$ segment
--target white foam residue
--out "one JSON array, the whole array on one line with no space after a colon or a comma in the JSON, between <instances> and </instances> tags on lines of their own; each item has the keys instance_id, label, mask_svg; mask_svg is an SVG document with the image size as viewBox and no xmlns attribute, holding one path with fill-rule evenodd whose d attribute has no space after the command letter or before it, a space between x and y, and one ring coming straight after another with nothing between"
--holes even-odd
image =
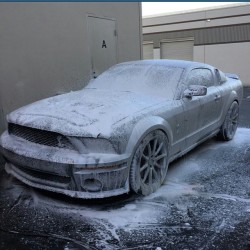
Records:
<instances>
[{"instance_id":1,"label":"white foam residue","mask_svg":"<svg viewBox=\"0 0 250 250\"><path fill-rule=\"evenodd\" d=\"M168 65L160 64L159 62L155 63L152 62L149 64L139 61L141 62L125 63L116 65L107 70L96 79L90 83L90 87L101 89L111 89L114 91L128 91L140 93L147 95L161 96L168 99L173 100L179 80L184 69L177 65Z\"/></svg>"},{"instance_id":2,"label":"white foam residue","mask_svg":"<svg viewBox=\"0 0 250 250\"><path fill-rule=\"evenodd\" d=\"M239 202L250 203L250 199L247 199L235 196L224 194L210 194L210 197L218 198L232 201Z\"/></svg>"},{"instance_id":3,"label":"white foam residue","mask_svg":"<svg viewBox=\"0 0 250 250\"><path fill-rule=\"evenodd\" d=\"M157 218L160 211L158 210L152 209L152 205L148 203L145 204L142 200L141 202L134 202L136 203L126 205L122 208L105 211L85 210L84 210L79 213L86 217L91 218L99 219L108 221L110 223L117 229L119 228L128 229L131 227L133 228L138 226L142 223L143 224L152 223L156 223L158 222Z\"/></svg>"},{"instance_id":4,"label":"white foam residue","mask_svg":"<svg viewBox=\"0 0 250 250\"><path fill-rule=\"evenodd\" d=\"M159 197L166 199L164 200L174 199L180 196L185 195L195 195L199 193L194 189L202 186L198 184L196 185L191 185L186 183L180 182L172 182L167 180L164 185L163 185L154 193L144 198L147 199L153 199Z\"/></svg>"},{"instance_id":5,"label":"white foam residue","mask_svg":"<svg viewBox=\"0 0 250 250\"><path fill-rule=\"evenodd\" d=\"M113 129L112 125L129 116L131 117L136 113L163 102L165 99L158 97L146 96L141 94L128 92L110 92L109 90L83 89L85 90L73 92L58 96L45 99L19 109L11 113L8 117L8 121L13 123L60 133L70 136L77 136L96 137L100 135L107 137L110 136Z\"/></svg>"}]
</instances>

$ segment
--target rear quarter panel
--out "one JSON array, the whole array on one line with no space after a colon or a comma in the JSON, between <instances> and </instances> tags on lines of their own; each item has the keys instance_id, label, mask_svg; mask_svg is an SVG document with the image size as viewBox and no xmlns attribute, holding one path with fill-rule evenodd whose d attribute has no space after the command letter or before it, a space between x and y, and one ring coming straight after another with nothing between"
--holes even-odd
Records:
<instances>
[{"instance_id":1,"label":"rear quarter panel","mask_svg":"<svg viewBox=\"0 0 250 250\"><path fill-rule=\"evenodd\" d=\"M242 82L238 79L228 78L227 76L227 81L218 86L221 92L222 100L222 111L220 119L220 123L222 126L222 122L223 123L228 110L233 101L237 101L239 104L240 105L242 101L243 95L243 89Z\"/></svg>"}]
</instances>

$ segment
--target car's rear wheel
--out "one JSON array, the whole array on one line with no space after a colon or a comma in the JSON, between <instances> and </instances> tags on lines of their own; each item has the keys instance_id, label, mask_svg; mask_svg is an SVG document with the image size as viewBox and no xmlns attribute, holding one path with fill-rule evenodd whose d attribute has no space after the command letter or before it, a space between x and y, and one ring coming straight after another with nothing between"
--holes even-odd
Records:
<instances>
[{"instance_id":1,"label":"car's rear wheel","mask_svg":"<svg viewBox=\"0 0 250 250\"><path fill-rule=\"evenodd\" d=\"M146 135L137 148L133 157L131 166L130 171L130 186L133 191L140 194L147 195L152 193L156 191L161 185L165 178L167 172L168 166L168 149L169 145L168 140L166 136L161 130L156 130Z\"/></svg>"},{"instance_id":2,"label":"car's rear wheel","mask_svg":"<svg viewBox=\"0 0 250 250\"><path fill-rule=\"evenodd\" d=\"M221 139L227 141L233 139L234 136L238 126L239 114L239 106L237 102L235 100L231 105L227 112L225 120L218 135L219 139Z\"/></svg>"}]
</instances>

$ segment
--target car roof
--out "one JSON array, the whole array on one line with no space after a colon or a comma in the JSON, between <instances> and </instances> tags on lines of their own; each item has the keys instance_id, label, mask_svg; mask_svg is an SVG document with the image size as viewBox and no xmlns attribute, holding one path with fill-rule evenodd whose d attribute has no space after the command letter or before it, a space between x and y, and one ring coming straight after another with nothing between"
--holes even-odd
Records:
<instances>
[{"instance_id":1,"label":"car roof","mask_svg":"<svg viewBox=\"0 0 250 250\"><path fill-rule=\"evenodd\" d=\"M206 64L192 61L178 60L160 59L153 59L151 60L145 60L131 61L119 64L120 65L156 65L172 67L183 68L183 69L199 67L206 67L210 68L211 66Z\"/></svg>"}]
</instances>

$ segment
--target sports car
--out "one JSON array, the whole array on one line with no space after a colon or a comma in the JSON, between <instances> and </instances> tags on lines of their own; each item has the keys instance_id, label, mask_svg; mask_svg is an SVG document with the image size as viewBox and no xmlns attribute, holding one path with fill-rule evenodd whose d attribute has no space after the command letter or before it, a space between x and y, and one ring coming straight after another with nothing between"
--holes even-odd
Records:
<instances>
[{"instance_id":1,"label":"sports car","mask_svg":"<svg viewBox=\"0 0 250 250\"><path fill-rule=\"evenodd\" d=\"M72 197L87 198L101 198L118 195L132 191L143 195L147 195L157 190L163 182L166 176L169 163L186 153L204 141L214 136L226 141L233 138L237 128L239 116L239 108L242 98L242 84L237 75L233 74L226 74L214 67L203 63L177 60L143 60L121 63L113 66L93 80L82 90L56 96L39 101L18 109L7 116L8 128L0 137L0 150L6 161L5 169L10 174L30 186L64 194Z\"/></svg>"}]
</instances>

